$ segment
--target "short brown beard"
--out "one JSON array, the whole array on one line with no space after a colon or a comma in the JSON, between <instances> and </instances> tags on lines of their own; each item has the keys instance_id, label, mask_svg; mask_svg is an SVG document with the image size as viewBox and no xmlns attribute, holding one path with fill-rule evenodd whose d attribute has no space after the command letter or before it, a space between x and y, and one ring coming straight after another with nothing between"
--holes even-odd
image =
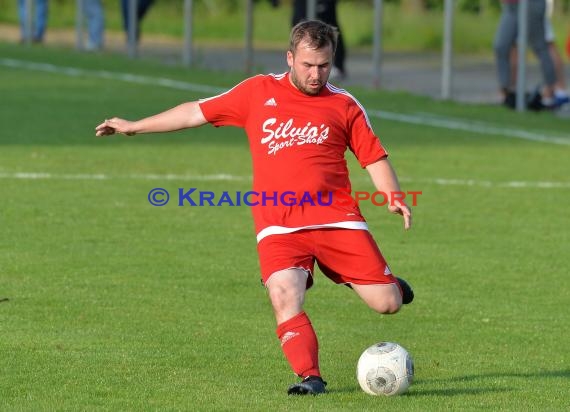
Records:
<instances>
[{"instance_id":1,"label":"short brown beard","mask_svg":"<svg viewBox=\"0 0 570 412\"><path fill-rule=\"evenodd\" d=\"M311 96L315 96L319 94L322 89L322 87L320 88L315 92L309 89L306 89L299 81L293 69L291 68L289 76L290 76L291 81L295 86L296 88L305 94Z\"/></svg>"}]
</instances>

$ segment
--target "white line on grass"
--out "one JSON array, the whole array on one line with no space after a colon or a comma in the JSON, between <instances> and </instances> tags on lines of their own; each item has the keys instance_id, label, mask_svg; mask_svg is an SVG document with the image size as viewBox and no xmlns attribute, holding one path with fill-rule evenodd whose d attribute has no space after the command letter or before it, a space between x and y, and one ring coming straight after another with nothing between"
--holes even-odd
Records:
<instances>
[{"instance_id":1,"label":"white line on grass","mask_svg":"<svg viewBox=\"0 0 570 412\"><path fill-rule=\"evenodd\" d=\"M402 182L409 183L417 183L432 184L444 186L466 186L477 187L500 188L529 188L552 189L570 189L570 182L537 181L517 181L495 182L482 180L466 179L425 178L408 178L404 177L398 179Z\"/></svg>"},{"instance_id":2,"label":"white line on grass","mask_svg":"<svg viewBox=\"0 0 570 412\"><path fill-rule=\"evenodd\" d=\"M184 181L232 181L251 180L251 177L226 174L198 175L152 174L138 174L120 175L98 174L63 174L40 172L15 172L11 173L5 172L0 172L0 179L45 180L118 180L124 179L127 180L147 180L151 181L156 180L171 181L175 180Z\"/></svg>"},{"instance_id":3,"label":"white line on grass","mask_svg":"<svg viewBox=\"0 0 570 412\"><path fill-rule=\"evenodd\" d=\"M221 181L252 181L251 176L241 176L224 173L205 175L149 174L130 174L126 175L94 174L63 174L40 172L0 172L0 179L17 180L17 179L28 180L129 180L156 181L200 181L204 182ZM497 182L469 179L422 178L416 178L404 177L399 179L401 182L430 184L444 186L465 186L472 187L507 188L570 189L570 182L536 181L515 181ZM358 181L365 179L352 179Z\"/></svg>"},{"instance_id":4,"label":"white line on grass","mask_svg":"<svg viewBox=\"0 0 570 412\"><path fill-rule=\"evenodd\" d=\"M562 145L570 145L570 138L550 134L543 132L532 132L520 129L506 128L460 119L441 117L423 113L408 114L375 110L369 110L368 114L373 117L410 124L416 124L454 130L461 130L484 135L495 135L532 141ZM13 68L48 72L77 77L92 77L123 81L125 82L172 88L178 90L186 90L196 92L203 92L211 94L218 94L226 90L221 88L205 85L191 83L164 78L137 75L128 73L120 73L101 70L87 70L44 63L31 62L13 59L1 58L0 65Z\"/></svg>"},{"instance_id":5,"label":"white line on grass","mask_svg":"<svg viewBox=\"0 0 570 412\"><path fill-rule=\"evenodd\" d=\"M563 145L570 145L570 139L559 136L548 135L544 133L537 133L519 129L507 128L509 129L478 122L470 122L465 120L441 117L433 117L432 115L420 114L407 114L372 110L367 113L376 117L405 123L423 125L455 130L459 130L488 135L497 135L510 138L515 138L533 141Z\"/></svg>"},{"instance_id":6,"label":"white line on grass","mask_svg":"<svg viewBox=\"0 0 570 412\"><path fill-rule=\"evenodd\" d=\"M46 72L65 75L73 77L84 77L99 78L122 81L124 82L165 87L180 90L186 90L196 92L203 92L213 94L218 94L226 90L221 88L205 85L191 83L164 78L138 75L127 73L112 72L104 70L86 70L77 68L61 66L45 63L30 62L12 59L1 58L0 65L12 68L23 69Z\"/></svg>"}]
</instances>

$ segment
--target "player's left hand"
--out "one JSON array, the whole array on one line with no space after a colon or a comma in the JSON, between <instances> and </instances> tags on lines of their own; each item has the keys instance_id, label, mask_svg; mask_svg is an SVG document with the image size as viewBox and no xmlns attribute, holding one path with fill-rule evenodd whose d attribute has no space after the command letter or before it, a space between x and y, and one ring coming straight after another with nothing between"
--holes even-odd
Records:
<instances>
[{"instance_id":1,"label":"player's left hand","mask_svg":"<svg viewBox=\"0 0 570 412\"><path fill-rule=\"evenodd\" d=\"M95 128L96 136L100 137L113 135L117 133L123 134L128 136L132 136L136 134L133 128L133 122L115 117L106 120Z\"/></svg>"},{"instance_id":2,"label":"player's left hand","mask_svg":"<svg viewBox=\"0 0 570 412\"><path fill-rule=\"evenodd\" d=\"M407 231L411 226L412 222L412 218L411 209L404 203L399 200L394 200L392 204L388 206L388 210L392 213L402 215L404 220L404 227Z\"/></svg>"}]
</instances>

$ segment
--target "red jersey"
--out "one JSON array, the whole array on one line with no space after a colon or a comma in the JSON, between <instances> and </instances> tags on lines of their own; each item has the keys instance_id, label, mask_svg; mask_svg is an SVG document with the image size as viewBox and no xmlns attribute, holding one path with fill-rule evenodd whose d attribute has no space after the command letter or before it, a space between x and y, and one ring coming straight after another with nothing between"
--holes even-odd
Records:
<instances>
[{"instance_id":1,"label":"red jersey","mask_svg":"<svg viewBox=\"0 0 570 412\"><path fill-rule=\"evenodd\" d=\"M355 201L344 195L341 202L337 196L339 192L349 193L351 188L345 154L347 148L353 152L363 168L388 155L374 133L366 113L358 101L346 91L327 83L317 96L305 95L290 83L289 73L277 75L258 75L245 80L226 92L210 98L200 100L200 107L207 121L216 126L234 126L244 128L248 137L253 163L253 188L258 204L252 208L258 242L268 235L292 232L306 228L339 227L354 229L367 229L365 221Z\"/></svg>"}]
</instances>

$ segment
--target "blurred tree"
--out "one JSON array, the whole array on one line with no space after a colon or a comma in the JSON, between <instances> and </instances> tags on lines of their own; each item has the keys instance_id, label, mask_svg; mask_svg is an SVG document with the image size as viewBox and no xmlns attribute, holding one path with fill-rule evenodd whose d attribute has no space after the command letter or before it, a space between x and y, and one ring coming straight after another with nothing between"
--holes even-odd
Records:
<instances>
[{"instance_id":1,"label":"blurred tree","mask_svg":"<svg viewBox=\"0 0 570 412\"><path fill-rule=\"evenodd\" d=\"M428 10L443 10L443 0L401 0L402 7L407 11L416 12L422 12Z\"/></svg>"},{"instance_id":2,"label":"blurred tree","mask_svg":"<svg viewBox=\"0 0 570 412\"><path fill-rule=\"evenodd\" d=\"M416 12L420 12L425 10L424 0L401 0L402 7L403 7L405 11Z\"/></svg>"},{"instance_id":3,"label":"blurred tree","mask_svg":"<svg viewBox=\"0 0 570 412\"><path fill-rule=\"evenodd\" d=\"M459 6L461 11L464 11L468 13L478 14L481 12L482 8L481 0L462 0Z\"/></svg>"},{"instance_id":4,"label":"blurred tree","mask_svg":"<svg viewBox=\"0 0 570 412\"><path fill-rule=\"evenodd\" d=\"M203 6L210 13L214 14L218 14L222 12L229 12L231 13L239 11L242 5L240 0L195 0L195 6L198 7ZM171 2L175 3L181 0L168 0Z\"/></svg>"},{"instance_id":5,"label":"blurred tree","mask_svg":"<svg viewBox=\"0 0 570 412\"><path fill-rule=\"evenodd\" d=\"M500 11L501 9L501 0L489 0L489 4L490 8L496 11Z\"/></svg>"},{"instance_id":6,"label":"blurred tree","mask_svg":"<svg viewBox=\"0 0 570 412\"><path fill-rule=\"evenodd\" d=\"M444 1L442 0L424 0L424 8L427 10L443 10L444 5Z\"/></svg>"}]
</instances>

